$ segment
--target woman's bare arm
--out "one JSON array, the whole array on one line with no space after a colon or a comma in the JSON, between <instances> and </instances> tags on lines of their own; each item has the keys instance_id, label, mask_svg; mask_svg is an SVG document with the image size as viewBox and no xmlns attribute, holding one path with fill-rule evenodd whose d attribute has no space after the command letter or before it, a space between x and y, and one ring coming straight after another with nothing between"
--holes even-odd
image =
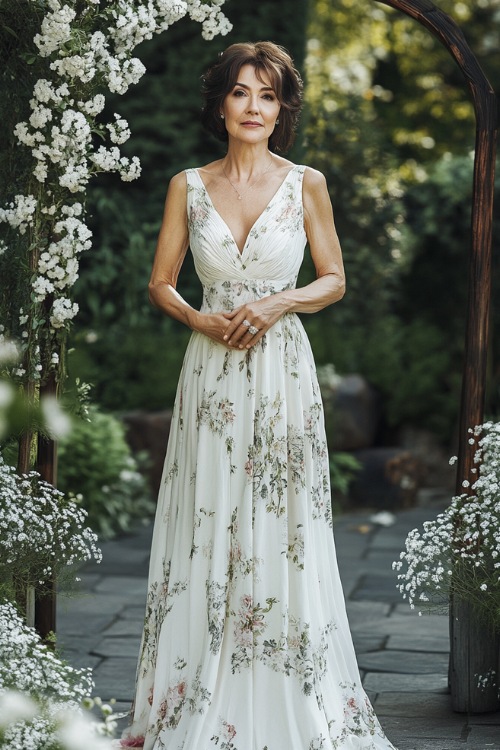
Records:
<instances>
[{"instance_id":1,"label":"woman's bare arm","mask_svg":"<svg viewBox=\"0 0 500 750\"><path fill-rule=\"evenodd\" d=\"M291 312L314 313L341 299L345 291L345 277L340 244L335 228L333 212L324 176L320 172L307 168L304 175L303 188L304 224L317 277L315 281L302 288L286 290L245 305L225 316L232 321L226 332L226 336L231 345L241 348L254 345L283 314ZM241 323L245 318L260 330L254 337L243 330Z\"/></svg>"},{"instance_id":2,"label":"woman's bare arm","mask_svg":"<svg viewBox=\"0 0 500 750\"><path fill-rule=\"evenodd\" d=\"M152 272L148 288L151 303L170 316L183 323L193 330L201 332L218 342L229 346L223 337L230 322L222 314L204 314L190 306L176 290L178 276L189 245L186 198L187 192L186 173L179 173L173 177L170 183L165 204L163 219L158 238Z\"/></svg>"}]
</instances>

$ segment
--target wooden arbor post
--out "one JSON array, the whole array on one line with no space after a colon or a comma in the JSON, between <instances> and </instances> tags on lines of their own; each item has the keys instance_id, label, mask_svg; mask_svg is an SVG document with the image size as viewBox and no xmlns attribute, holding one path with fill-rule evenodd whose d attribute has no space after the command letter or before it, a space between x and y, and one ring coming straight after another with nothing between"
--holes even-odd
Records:
<instances>
[{"instance_id":1,"label":"wooden arbor post","mask_svg":"<svg viewBox=\"0 0 500 750\"><path fill-rule=\"evenodd\" d=\"M491 290L491 251L496 142L498 123L497 99L494 91L456 22L428 0L377 0L398 10L415 19L435 35L451 54L464 75L473 99L476 118L476 139L472 212L472 244L469 263L469 287L462 390L457 475L457 494L472 491L461 484L466 480L473 484L474 476L471 472L476 446L468 443L468 429L483 422L489 313ZM493 634L477 631L478 624L469 603L452 598L450 612L450 627L451 645L450 676L453 707L455 711L476 713L497 710L500 705L497 686L491 684L481 691L478 686L478 676L486 676L490 670L497 677L489 683L498 682L500 639Z\"/></svg>"}]
</instances>

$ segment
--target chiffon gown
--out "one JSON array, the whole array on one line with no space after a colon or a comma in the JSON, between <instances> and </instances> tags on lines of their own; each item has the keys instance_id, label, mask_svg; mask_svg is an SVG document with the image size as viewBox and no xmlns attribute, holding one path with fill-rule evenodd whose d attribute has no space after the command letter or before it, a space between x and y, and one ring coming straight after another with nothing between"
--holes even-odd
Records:
<instances>
[{"instance_id":1,"label":"chiffon gown","mask_svg":"<svg viewBox=\"0 0 500 750\"><path fill-rule=\"evenodd\" d=\"M302 325L296 314L285 314L251 350L231 350L199 333L193 333L186 351L175 403L153 535L146 614L131 724L122 742L152 750L392 750L362 688L348 624L333 540L328 458L321 398L311 349ZM294 166L253 226L241 253L225 222L214 207L197 170L187 170L187 200L190 246L203 288L202 312L229 311L242 304L295 286L306 243L303 221L302 182L305 166Z\"/></svg>"}]
</instances>

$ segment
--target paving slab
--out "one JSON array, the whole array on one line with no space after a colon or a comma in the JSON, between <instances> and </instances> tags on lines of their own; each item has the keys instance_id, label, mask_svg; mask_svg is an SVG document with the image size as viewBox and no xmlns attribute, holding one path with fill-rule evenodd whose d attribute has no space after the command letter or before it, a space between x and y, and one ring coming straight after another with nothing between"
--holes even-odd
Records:
<instances>
[{"instance_id":1,"label":"paving slab","mask_svg":"<svg viewBox=\"0 0 500 750\"><path fill-rule=\"evenodd\" d=\"M130 657L123 657L121 658L109 658L102 661L94 671L94 678L96 686L95 693L105 701L108 701L114 698L118 701L131 702L133 697L137 659Z\"/></svg>"},{"instance_id":2,"label":"paving slab","mask_svg":"<svg viewBox=\"0 0 500 750\"><path fill-rule=\"evenodd\" d=\"M374 707L378 716L384 716L422 718L426 718L430 721L436 718L449 717L450 721L458 720L463 722L463 717L452 712L450 695L420 692L413 693L409 692L382 692L377 694L374 703Z\"/></svg>"},{"instance_id":3,"label":"paving slab","mask_svg":"<svg viewBox=\"0 0 500 750\"><path fill-rule=\"evenodd\" d=\"M129 637L104 638L91 649L91 654L101 657L120 657L137 659L139 655L140 643L140 633L136 632L136 637L131 638Z\"/></svg>"},{"instance_id":4,"label":"paving slab","mask_svg":"<svg viewBox=\"0 0 500 750\"><path fill-rule=\"evenodd\" d=\"M408 738L395 738L391 737L391 741L395 744L398 750L487 750L484 745L474 748L460 740L443 740L442 738L436 739L425 739L420 737Z\"/></svg>"},{"instance_id":5,"label":"paving slab","mask_svg":"<svg viewBox=\"0 0 500 750\"><path fill-rule=\"evenodd\" d=\"M401 674L377 672L368 672L363 683L366 688L378 693L399 691L400 692L425 692L430 693L437 692L439 693L448 692L448 680L447 676L439 673L429 674Z\"/></svg>"},{"instance_id":6,"label":"paving slab","mask_svg":"<svg viewBox=\"0 0 500 750\"><path fill-rule=\"evenodd\" d=\"M380 635L376 636L365 633L356 633L352 633L355 651L357 655L375 651L380 651L384 646L386 638Z\"/></svg>"},{"instance_id":7,"label":"paving slab","mask_svg":"<svg viewBox=\"0 0 500 750\"><path fill-rule=\"evenodd\" d=\"M75 597L70 600L66 598L61 600L58 604L58 613L63 617L66 613L86 615L89 612L102 615L107 614L117 615L127 603L127 598L132 600L134 604L139 605L140 596L128 596L128 592L117 587L112 591L105 591L99 592L93 591L79 597ZM109 588L113 579L109 578L106 583Z\"/></svg>"},{"instance_id":8,"label":"paving slab","mask_svg":"<svg viewBox=\"0 0 500 750\"><path fill-rule=\"evenodd\" d=\"M417 635L428 635L439 634L443 636L449 632L449 624L446 618L442 618L437 616L424 616L420 617L414 612L412 616L404 615L392 615L382 620L373 620L370 624L370 632L377 633L381 632L387 635L406 634L411 633Z\"/></svg>"},{"instance_id":9,"label":"paving slab","mask_svg":"<svg viewBox=\"0 0 500 750\"><path fill-rule=\"evenodd\" d=\"M145 607L141 605L137 606L126 606L122 611L120 617L126 620L137 620L144 621L145 615Z\"/></svg>"},{"instance_id":10,"label":"paving slab","mask_svg":"<svg viewBox=\"0 0 500 750\"><path fill-rule=\"evenodd\" d=\"M121 637L125 636L132 637L141 637L144 618L144 609L141 619L137 618L121 618L115 621L107 627L103 633L104 637Z\"/></svg>"},{"instance_id":11,"label":"paving slab","mask_svg":"<svg viewBox=\"0 0 500 750\"><path fill-rule=\"evenodd\" d=\"M412 633L406 634L390 635L386 645L387 649L394 650L412 651L428 653L448 653L450 648L449 637L441 635L416 635Z\"/></svg>"},{"instance_id":12,"label":"paving slab","mask_svg":"<svg viewBox=\"0 0 500 750\"><path fill-rule=\"evenodd\" d=\"M405 651L391 651L386 649L375 653L366 653L360 654L358 661L360 667L370 672L374 671L409 674L415 675L420 674L432 674L438 672L446 674L448 667L449 659L447 654L434 653L430 654L417 652Z\"/></svg>"},{"instance_id":13,"label":"paving slab","mask_svg":"<svg viewBox=\"0 0 500 750\"><path fill-rule=\"evenodd\" d=\"M386 717L384 719L384 727L394 742L407 738L434 739L457 741L463 740L467 733L466 721L463 719L456 721L450 721L448 717L444 718L436 717L430 722L428 718L416 717Z\"/></svg>"},{"instance_id":14,"label":"paving slab","mask_svg":"<svg viewBox=\"0 0 500 750\"><path fill-rule=\"evenodd\" d=\"M493 747L497 750L500 748L500 726L486 725L469 725L470 733L467 739L468 742L473 743L480 741Z\"/></svg>"},{"instance_id":15,"label":"paving slab","mask_svg":"<svg viewBox=\"0 0 500 750\"><path fill-rule=\"evenodd\" d=\"M129 576L115 575L107 575L101 579L95 588L95 592L99 594L113 594L121 597L122 604L125 597L135 598L142 597L146 598L147 590L147 582L142 578L138 578Z\"/></svg>"},{"instance_id":16,"label":"paving slab","mask_svg":"<svg viewBox=\"0 0 500 750\"><path fill-rule=\"evenodd\" d=\"M370 620L375 619L379 620L387 617L391 611L390 605L382 602L353 601L351 598L346 601L346 609L352 627L355 627L356 623L365 623Z\"/></svg>"},{"instance_id":17,"label":"paving slab","mask_svg":"<svg viewBox=\"0 0 500 750\"><path fill-rule=\"evenodd\" d=\"M78 636L84 637L92 633L98 633L103 631L113 623L117 616L116 611L106 615L94 614L91 610L86 613L78 611L76 612L58 612L57 617L57 635L64 640L69 636L77 637Z\"/></svg>"},{"instance_id":18,"label":"paving slab","mask_svg":"<svg viewBox=\"0 0 500 750\"><path fill-rule=\"evenodd\" d=\"M395 573L391 570L387 575L375 574L367 574L361 575L358 585L351 595L352 599L356 600L389 602L399 604L401 600L401 595L396 586L397 582Z\"/></svg>"}]
</instances>

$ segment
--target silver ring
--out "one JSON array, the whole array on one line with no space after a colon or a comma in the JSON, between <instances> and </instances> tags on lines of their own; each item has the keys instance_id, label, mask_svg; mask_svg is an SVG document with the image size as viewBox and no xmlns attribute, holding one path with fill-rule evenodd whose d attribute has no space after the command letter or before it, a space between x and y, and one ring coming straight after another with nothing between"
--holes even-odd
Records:
<instances>
[{"instance_id":1,"label":"silver ring","mask_svg":"<svg viewBox=\"0 0 500 750\"><path fill-rule=\"evenodd\" d=\"M258 333L260 329L252 325L248 328L248 333L249 333L253 336L257 334Z\"/></svg>"},{"instance_id":2,"label":"silver ring","mask_svg":"<svg viewBox=\"0 0 500 750\"><path fill-rule=\"evenodd\" d=\"M251 327L251 323L246 318L242 323L243 326L247 328L249 328Z\"/></svg>"}]
</instances>

